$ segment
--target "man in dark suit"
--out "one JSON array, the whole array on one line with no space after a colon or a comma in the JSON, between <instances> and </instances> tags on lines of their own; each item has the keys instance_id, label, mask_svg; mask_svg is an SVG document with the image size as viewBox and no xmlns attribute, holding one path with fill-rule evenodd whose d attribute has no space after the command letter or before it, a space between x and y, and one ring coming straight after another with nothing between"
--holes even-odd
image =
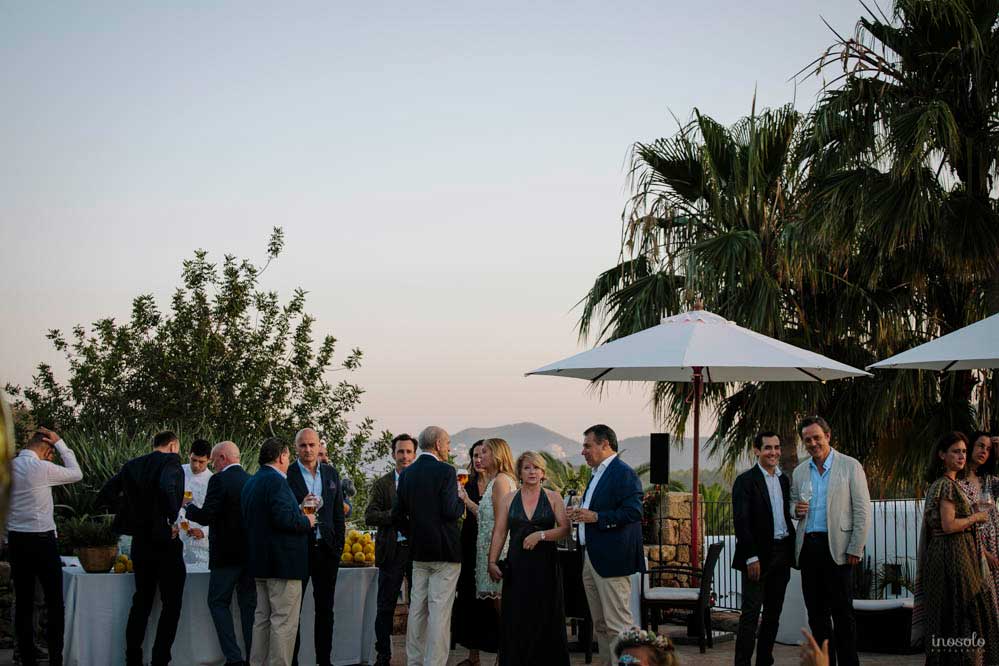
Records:
<instances>
[{"instance_id":1,"label":"man in dark suit","mask_svg":"<svg viewBox=\"0 0 999 666\"><path fill-rule=\"evenodd\" d=\"M792 562L795 533L789 510L790 480L780 471L781 441L774 432L761 432L754 438L753 449L759 463L738 476L733 487L732 497L736 539L736 546L732 567L742 572L742 608L736 645L735 666L749 666L756 643L756 666L769 666L774 663L773 650ZM757 640L757 627L762 605L763 619Z\"/></svg>"},{"instance_id":2,"label":"man in dark suit","mask_svg":"<svg viewBox=\"0 0 999 666\"><path fill-rule=\"evenodd\" d=\"M365 524L379 528L375 539L376 565L379 569L377 611L375 623L376 649L377 656L375 666L388 666L391 661L391 636L395 611L404 578L412 580L412 570L409 543L396 529L392 522L392 508L401 472L411 464L415 457L417 441L407 434L400 434L392 440L395 469L375 481L372 485L370 497L365 514Z\"/></svg>"},{"instance_id":3,"label":"man in dark suit","mask_svg":"<svg viewBox=\"0 0 999 666\"><path fill-rule=\"evenodd\" d=\"M458 521L466 509L458 496L458 483L454 467L447 463L451 439L445 429L429 425L419 436L420 452L415 461L401 473L392 512L393 523L410 542L412 574L407 636L407 663L411 666L445 666L449 657L451 615L460 568L460 538Z\"/></svg>"},{"instance_id":4,"label":"man in dark suit","mask_svg":"<svg viewBox=\"0 0 999 666\"><path fill-rule=\"evenodd\" d=\"M155 590L159 587L162 606L152 652L152 666L166 666L170 661L172 647L180 617L186 569L183 559L183 545L178 538L177 517L183 501L184 489L184 476L179 455L179 440L173 432L165 431L154 436L152 452L129 461L101 489L97 500L100 505L116 507L115 530L132 536L131 556L134 566L135 591L126 627L126 665L141 666L143 662L143 645L147 623L153 605Z\"/></svg>"},{"instance_id":5,"label":"man in dark suit","mask_svg":"<svg viewBox=\"0 0 999 666\"><path fill-rule=\"evenodd\" d=\"M303 593L311 576L315 610L314 639L317 666L329 666L331 658L334 617L334 598L340 559L346 537L343 492L341 480L334 466L319 463L321 441L317 432L311 428L304 428L296 434L295 442L298 459L288 469L288 484L300 506L309 495L321 498L316 528L308 537L308 574L303 580ZM297 665L300 642L300 636L296 635L293 663Z\"/></svg>"},{"instance_id":6,"label":"man in dark suit","mask_svg":"<svg viewBox=\"0 0 999 666\"><path fill-rule=\"evenodd\" d=\"M208 481L206 497L202 508L189 503L185 505L186 515L192 520L209 527L209 567L211 571L208 590L208 606L227 665L244 664L248 662L251 649L256 597L255 583L245 566L244 550L246 541L241 509L241 496L243 488L250 476L240 465L240 450L233 442L225 441L215 445L211 451L211 463L215 473ZM235 590L237 596L246 656L244 660L236 638L231 609L232 596Z\"/></svg>"},{"instance_id":7,"label":"man in dark suit","mask_svg":"<svg viewBox=\"0 0 999 666\"><path fill-rule=\"evenodd\" d=\"M593 472L580 506L566 511L570 520L580 523L579 542L584 551L582 578L602 660L609 665L613 663L610 646L619 634L636 625L630 609L631 575L645 569L641 527L642 511L642 485L635 471L617 457L618 441L615 432L605 424L593 425L585 431L582 455Z\"/></svg>"},{"instance_id":8,"label":"man in dark suit","mask_svg":"<svg viewBox=\"0 0 999 666\"><path fill-rule=\"evenodd\" d=\"M255 580L257 599L250 662L251 666L278 664L288 666L292 663L301 607L303 581L308 575L309 536L316 524L316 515L302 512L286 480L290 459L288 445L276 438L269 438L262 444L258 460L261 468L244 485L241 497L241 508L246 536L246 563L249 573Z\"/></svg>"}]
</instances>

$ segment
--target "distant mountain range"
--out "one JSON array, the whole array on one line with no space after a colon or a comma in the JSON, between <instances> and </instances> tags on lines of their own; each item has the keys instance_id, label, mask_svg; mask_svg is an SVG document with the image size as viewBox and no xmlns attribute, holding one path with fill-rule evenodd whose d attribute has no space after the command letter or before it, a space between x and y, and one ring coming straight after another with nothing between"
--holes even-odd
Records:
<instances>
[{"instance_id":1,"label":"distant mountain range","mask_svg":"<svg viewBox=\"0 0 999 666\"><path fill-rule=\"evenodd\" d=\"M464 429L451 435L452 449L460 464L468 461L467 453L471 445L478 440L491 437L500 437L510 444L514 457L527 450L545 451L576 466L584 462L581 454L582 438L574 439L534 423L524 422L490 427L474 427ZM619 441L620 457L630 465L636 467L649 461L649 436L627 437ZM670 458L671 471L692 468L692 440L686 437L682 449L671 447ZM708 456L706 451L702 448L700 460L703 469L717 468L720 464L720 459Z\"/></svg>"}]
</instances>

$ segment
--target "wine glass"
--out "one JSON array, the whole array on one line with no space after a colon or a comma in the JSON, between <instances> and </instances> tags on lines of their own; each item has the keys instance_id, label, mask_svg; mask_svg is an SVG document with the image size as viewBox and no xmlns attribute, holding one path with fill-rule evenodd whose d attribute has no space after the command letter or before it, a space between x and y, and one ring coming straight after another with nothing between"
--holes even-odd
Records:
<instances>
[{"instance_id":1,"label":"wine glass","mask_svg":"<svg viewBox=\"0 0 999 666\"><path fill-rule=\"evenodd\" d=\"M976 511L983 512L989 512L995 503L992 486L991 483L985 482L982 486L976 504Z\"/></svg>"},{"instance_id":2,"label":"wine glass","mask_svg":"<svg viewBox=\"0 0 999 666\"><path fill-rule=\"evenodd\" d=\"M458 482L464 487L468 484L470 476L468 470L463 468L457 468L456 473Z\"/></svg>"},{"instance_id":3,"label":"wine glass","mask_svg":"<svg viewBox=\"0 0 999 666\"><path fill-rule=\"evenodd\" d=\"M300 506L304 514L309 515L315 515L323 505L323 501L322 497L309 492L304 498ZM318 518L316 523L318 526Z\"/></svg>"}]
</instances>

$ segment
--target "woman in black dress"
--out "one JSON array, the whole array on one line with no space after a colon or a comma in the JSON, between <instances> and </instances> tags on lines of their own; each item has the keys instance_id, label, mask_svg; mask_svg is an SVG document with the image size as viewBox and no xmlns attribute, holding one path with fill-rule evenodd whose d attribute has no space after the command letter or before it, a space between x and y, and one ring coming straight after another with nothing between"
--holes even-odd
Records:
<instances>
[{"instance_id":1,"label":"woman in black dress","mask_svg":"<svg viewBox=\"0 0 999 666\"><path fill-rule=\"evenodd\" d=\"M480 651L496 653L499 641L498 630L499 619L492 600L486 599L477 599L475 570L476 562L476 547L478 527L477 518L478 505L487 482L481 466L481 459L478 451L485 440L478 440L470 449L470 470L469 480L465 488L467 499L463 500L466 506L466 513L461 530L462 565L457 585L457 594L453 613L454 641L469 650L468 657L457 666L478 666Z\"/></svg>"},{"instance_id":2,"label":"woman in black dress","mask_svg":"<svg viewBox=\"0 0 999 666\"><path fill-rule=\"evenodd\" d=\"M517 459L516 470L522 488L507 495L496 509L496 519L489 556L489 573L494 580L503 580L501 637L498 664L502 666L569 665L569 656L565 623L562 583L557 547L558 540L568 535L570 529L563 501L559 493L542 488L546 469L544 459L535 452L527 451ZM505 566L501 567L497 559L507 535L509 530L509 548Z\"/></svg>"}]
</instances>

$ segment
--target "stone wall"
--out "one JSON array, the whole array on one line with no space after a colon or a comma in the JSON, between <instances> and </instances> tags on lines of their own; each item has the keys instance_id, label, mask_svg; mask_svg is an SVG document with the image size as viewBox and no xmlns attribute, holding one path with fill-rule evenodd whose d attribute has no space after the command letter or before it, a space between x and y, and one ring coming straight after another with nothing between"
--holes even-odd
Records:
<instances>
[{"instance_id":1,"label":"stone wall","mask_svg":"<svg viewBox=\"0 0 999 666\"><path fill-rule=\"evenodd\" d=\"M664 492L661 498L660 515L662 523L662 546L658 545L658 535L655 544L646 544L645 549L650 566L673 565L690 566L692 537L691 531L692 519L692 494L688 492ZM691 584L690 576L671 574L663 574L659 580L653 580L655 586L686 587ZM705 526L702 512L699 520L700 526L699 536L700 546L697 566L703 566L705 545L704 536Z\"/></svg>"}]
</instances>

